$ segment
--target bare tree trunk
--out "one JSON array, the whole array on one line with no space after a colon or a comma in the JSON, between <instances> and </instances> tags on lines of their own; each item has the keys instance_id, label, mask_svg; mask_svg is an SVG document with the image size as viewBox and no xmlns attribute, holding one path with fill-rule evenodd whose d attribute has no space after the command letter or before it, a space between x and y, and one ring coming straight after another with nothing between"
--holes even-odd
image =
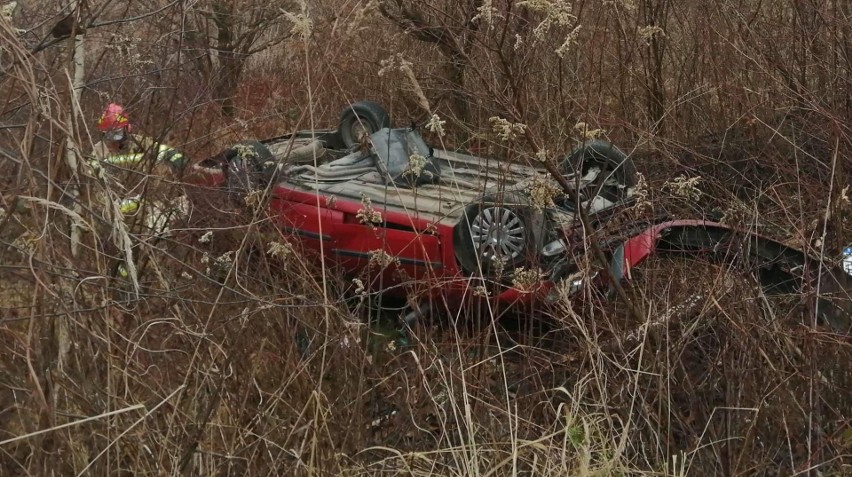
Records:
<instances>
[{"instance_id":1,"label":"bare tree trunk","mask_svg":"<svg viewBox=\"0 0 852 477\"><path fill-rule=\"evenodd\" d=\"M84 34L78 32L73 38L73 46L70 63L71 73L71 97L67 128L70 134L74 132L74 117L80 108L80 97L84 84L85 62L85 45ZM69 189L69 193L74 200L74 209L78 214L81 212L79 202L79 190L76 184L79 166L78 162L79 152L73 137L69 135L66 140L66 162L71 172L72 185ZM71 253L74 258L78 255L81 232L80 224L76 221L72 221L70 233L71 245ZM77 9L76 1L72 8Z\"/></svg>"},{"instance_id":2,"label":"bare tree trunk","mask_svg":"<svg viewBox=\"0 0 852 477\"><path fill-rule=\"evenodd\" d=\"M73 209L79 217L82 213L82 208L79 201L80 197L80 191L77 183L79 179L79 160L82 156L73 136L75 129L75 117L80 110L80 99L84 84L85 62L85 42L84 33L76 29L80 23L78 17L72 35L73 46L70 64L71 90L67 124L68 135L66 142L65 159L70 171L70 180L71 184L68 191L73 201ZM58 322L56 327L57 339L57 370L62 371L71 346L70 341L70 333L67 317L57 317ZM81 224L75 219L71 219L70 236L70 249L72 257L78 257L82 231ZM72 15L79 15L79 1L75 1L70 6L72 10Z\"/></svg>"},{"instance_id":3,"label":"bare tree trunk","mask_svg":"<svg viewBox=\"0 0 852 477\"><path fill-rule=\"evenodd\" d=\"M666 97L663 66L665 51L665 31L669 0L647 0L642 3L645 24L641 27L647 29L645 33L648 44L645 60L645 67L647 102L647 107L653 133L659 134L665 131L664 122L666 111Z\"/></svg>"},{"instance_id":4,"label":"bare tree trunk","mask_svg":"<svg viewBox=\"0 0 852 477\"><path fill-rule=\"evenodd\" d=\"M245 63L238 53L231 50L219 50L220 67L218 71L217 83L214 89L215 98L219 103L223 113L228 117L234 117L236 113L235 97L237 93L239 82Z\"/></svg>"},{"instance_id":5,"label":"bare tree trunk","mask_svg":"<svg viewBox=\"0 0 852 477\"><path fill-rule=\"evenodd\" d=\"M470 121L470 107L465 87L465 78L467 63L464 55L459 54L455 54L450 57L447 72L447 79L449 83L450 90L449 90L451 105L453 111L460 122L467 123Z\"/></svg>"},{"instance_id":6,"label":"bare tree trunk","mask_svg":"<svg viewBox=\"0 0 852 477\"><path fill-rule=\"evenodd\" d=\"M223 113L228 117L234 117L236 113L236 108L234 100L239 82L245 63L245 57L236 50L236 40L234 32L233 6L224 2L218 2L214 5L213 20L218 30L216 40L219 67L217 73L213 90L215 100L219 103Z\"/></svg>"},{"instance_id":7,"label":"bare tree trunk","mask_svg":"<svg viewBox=\"0 0 852 477\"><path fill-rule=\"evenodd\" d=\"M441 53L448 61L445 76L451 108L460 122L467 123L470 119L470 106L465 85L465 77L471 51L473 47L474 37L479 28L479 21L470 20L482 4L481 0L474 0L463 25L448 26L441 23L431 23L421 11L417 9L414 4L408 4L400 0L384 0L379 2L379 9L382 15L393 22L413 38L422 42L435 44Z\"/></svg>"}]
</instances>

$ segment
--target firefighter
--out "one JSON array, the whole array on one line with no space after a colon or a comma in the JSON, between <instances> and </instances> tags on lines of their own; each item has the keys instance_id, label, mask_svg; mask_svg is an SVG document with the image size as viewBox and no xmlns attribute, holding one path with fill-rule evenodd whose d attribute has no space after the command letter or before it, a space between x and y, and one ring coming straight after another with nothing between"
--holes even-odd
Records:
<instances>
[{"instance_id":1,"label":"firefighter","mask_svg":"<svg viewBox=\"0 0 852 477\"><path fill-rule=\"evenodd\" d=\"M93 155L96 160L115 166L132 168L144 163L144 159L150 154L155 154L156 162L168 165L173 172L182 169L185 164L185 158L180 152L164 144L160 144L151 138L131 133L134 128L127 114L122 106L112 103L107 106L98 121L97 128L103 135L102 140L94 146Z\"/></svg>"},{"instance_id":2,"label":"firefighter","mask_svg":"<svg viewBox=\"0 0 852 477\"><path fill-rule=\"evenodd\" d=\"M173 218L187 215L188 201L184 195L179 193L174 181L187 163L182 153L151 138L133 133L133 124L122 106L112 103L107 106L98 120L97 128L102 134L102 140L94 145L90 164L100 177L104 178L110 188L118 197L118 208L125 220L142 214L139 223L150 233L158 236L168 232L168 227ZM118 267L119 275L126 278L129 274L125 264L121 263Z\"/></svg>"}]
</instances>

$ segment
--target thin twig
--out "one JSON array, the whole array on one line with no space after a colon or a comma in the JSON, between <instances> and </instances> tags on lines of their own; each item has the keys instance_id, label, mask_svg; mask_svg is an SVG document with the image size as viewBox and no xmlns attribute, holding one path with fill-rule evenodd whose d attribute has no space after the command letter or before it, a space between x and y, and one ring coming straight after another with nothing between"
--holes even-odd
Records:
<instances>
[{"instance_id":1,"label":"thin twig","mask_svg":"<svg viewBox=\"0 0 852 477\"><path fill-rule=\"evenodd\" d=\"M0 442L0 446L27 439L39 435L74 426L120 414L136 410L146 408L143 404L136 405L113 411L101 414L80 420L71 422L64 424L26 434L5 440Z\"/></svg>"}]
</instances>

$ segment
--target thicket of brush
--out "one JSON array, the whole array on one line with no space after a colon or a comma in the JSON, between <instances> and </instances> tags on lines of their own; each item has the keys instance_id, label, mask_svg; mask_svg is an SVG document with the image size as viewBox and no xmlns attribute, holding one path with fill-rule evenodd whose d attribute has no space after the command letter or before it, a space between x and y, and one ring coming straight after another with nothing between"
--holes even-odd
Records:
<instances>
[{"instance_id":1,"label":"thicket of brush","mask_svg":"<svg viewBox=\"0 0 852 477\"><path fill-rule=\"evenodd\" d=\"M172 183L192 197L193 213L166 237L154 237L115 211L115 193L86 164L85 155L99 138L93 126L106 102L125 104L142 134L161 138L199 161L237 139L267 137L296 129L334 126L342 104L369 98L384 103L398 124L425 123L437 115L447 134L427 133L432 144L524 161L555 159L592 131L630 151L645 180L639 206L627 212L631 218L708 216L767 234L832 261L851 238L852 109L852 3L835 0L619 0L600 2L549 0L376 0L133 2L102 0L55 2L39 0L2 8L0 28L0 475L530 475L848 475L852 446L852 382L850 338L813 322L812 295L766 298L746 271L711 264L659 257L640 267L628 291L645 323L630 319L623 304L592 291L500 320L463 310L439 312L434 324L416 329L405 346L371 324L379 316L353 283L318 265L277 233L264 207L237 206L226 194ZM117 278L114 269L132 242L139 284ZM501 141L493 117L525 126L515 141Z\"/></svg>"}]
</instances>

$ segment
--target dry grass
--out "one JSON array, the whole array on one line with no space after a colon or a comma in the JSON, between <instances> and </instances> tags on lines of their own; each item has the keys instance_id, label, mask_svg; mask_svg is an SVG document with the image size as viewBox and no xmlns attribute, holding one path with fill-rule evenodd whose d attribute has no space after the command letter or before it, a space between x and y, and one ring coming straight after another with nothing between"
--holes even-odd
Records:
<instances>
[{"instance_id":1,"label":"dry grass","mask_svg":"<svg viewBox=\"0 0 852 477\"><path fill-rule=\"evenodd\" d=\"M670 258L655 258L638 269L629 293L642 311L642 324L631 320L623 304L592 290L547 307L497 319L469 310L444 310L400 345L385 328L397 328L395 312L378 313L361 300L354 284L286 243L263 208L241 209L218 191L188 189L195 211L167 237L155 237L113 211L114 193L86 169L71 170L65 159L67 140L85 152L97 138L92 125L104 102L125 102L144 133L163 137L195 158L207 157L231 141L335 124L342 103L364 98L381 100L399 123L444 119L447 136L431 134L431 142L523 161L571 149L581 122L631 152L648 183L648 208L631 211L632 218L715 216L833 259L852 234L852 207L842 194L852 175L849 9L841 2L755 2L643 0L604 2L387 2L389 21L374 2L317 1L287 9L312 16L313 35L291 37L286 15L256 36L275 45L250 57L235 89L235 115L224 115L214 92L224 71L207 62L206 1L183 10L169 2L104 2L86 2L86 89L74 107L69 92L70 41L53 39L49 29L63 17L51 2L22 2L11 18L0 18L0 348L0 475L411 475L416 476L699 475L848 475L851 450L852 379L850 338L814 325L806 296L765 297L745 270ZM137 284L116 278L115 266L131 251L138 266ZM76 213L86 226L78 254L72 256L67 230ZM491 128L501 122L525 125L525 135L503 142ZM422 21L400 29L401 4ZM243 34L265 23L240 23ZM72 187L80 191L79 203L68 197Z\"/></svg>"}]
</instances>

